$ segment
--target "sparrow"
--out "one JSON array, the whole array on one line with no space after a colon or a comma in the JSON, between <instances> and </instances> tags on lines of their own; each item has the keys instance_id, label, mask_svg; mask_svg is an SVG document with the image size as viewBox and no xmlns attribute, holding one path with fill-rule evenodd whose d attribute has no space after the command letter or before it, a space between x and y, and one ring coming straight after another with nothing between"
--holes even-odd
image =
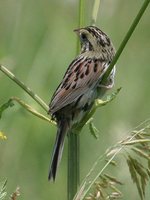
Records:
<instances>
[{"instance_id":1,"label":"sparrow","mask_svg":"<svg viewBox=\"0 0 150 200\"><path fill-rule=\"evenodd\" d=\"M64 146L65 136L70 133L74 126L80 123L83 118L91 109L94 103L95 99L99 98L104 95L107 90L114 86L115 66L112 70L104 86L101 83L102 78L110 64L115 54L115 49L109 37L105 33L95 26L88 26L88 27L76 29L75 32L79 37L81 45L81 51L77 57L73 60L66 71L62 80L53 95L51 101L49 105L49 112L48 112L57 123L57 132L56 139L52 155L51 163L49 172L48 179L55 181L57 169L61 159ZM102 88L102 92L98 92L98 88Z\"/></svg>"}]
</instances>

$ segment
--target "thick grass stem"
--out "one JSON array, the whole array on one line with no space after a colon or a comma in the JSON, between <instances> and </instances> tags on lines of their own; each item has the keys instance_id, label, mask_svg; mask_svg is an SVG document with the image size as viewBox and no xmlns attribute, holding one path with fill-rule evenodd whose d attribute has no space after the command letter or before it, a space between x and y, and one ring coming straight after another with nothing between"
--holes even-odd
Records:
<instances>
[{"instance_id":1,"label":"thick grass stem","mask_svg":"<svg viewBox=\"0 0 150 200\"><path fill-rule=\"evenodd\" d=\"M5 67L1 65L0 66L0 70L8 77L13 81L27 93L43 108L47 113L48 110L48 105L36 94L28 87L21 81L11 72Z\"/></svg>"}]
</instances>

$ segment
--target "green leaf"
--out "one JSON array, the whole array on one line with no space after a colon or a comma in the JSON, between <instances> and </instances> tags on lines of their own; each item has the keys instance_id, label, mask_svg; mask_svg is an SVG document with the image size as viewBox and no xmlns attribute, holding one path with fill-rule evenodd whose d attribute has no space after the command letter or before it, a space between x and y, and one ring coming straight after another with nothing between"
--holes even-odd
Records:
<instances>
[{"instance_id":1,"label":"green leaf","mask_svg":"<svg viewBox=\"0 0 150 200\"><path fill-rule=\"evenodd\" d=\"M93 122L89 122L89 129L92 136L94 136L95 139L99 139L99 133L98 135L99 131L95 126Z\"/></svg>"},{"instance_id":2,"label":"green leaf","mask_svg":"<svg viewBox=\"0 0 150 200\"><path fill-rule=\"evenodd\" d=\"M99 107L104 106L114 100L120 91L121 89L121 87L116 90L116 91L109 95L107 95L106 100L99 99L98 98L95 102L96 107Z\"/></svg>"},{"instance_id":3,"label":"green leaf","mask_svg":"<svg viewBox=\"0 0 150 200\"><path fill-rule=\"evenodd\" d=\"M37 111L32 107L17 97L12 97L8 100L9 101L0 106L0 118L2 117L2 113L8 108L14 106L14 102L13 104L14 101L21 105L22 107L32 114L41 119L53 124L54 125L56 125L56 122L45 116Z\"/></svg>"},{"instance_id":4,"label":"green leaf","mask_svg":"<svg viewBox=\"0 0 150 200\"><path fill-rule=\"evenodd\" d=\"M53 124L56 125L56 122L51 120L51 119L45 116L37 111L32 107L20 99L21 98L15 97L11 97L12 102L13 101L16 101L18 103L29 112L39 118L43 120L48 121L48 122Z\"/></svg>"},{"instance_id":5,"label":"green leaf","mask_svg":"<svg viewBox=\"0 0 150 200\"><path fill-rule=\"evenodd\" d=\"M11 99L9 100L7 100L9 101L5 103L0 106L0 120L2 116L2 114L3 112L10 107L12 107L14 105Z\"/></svg>"}]
</instances>

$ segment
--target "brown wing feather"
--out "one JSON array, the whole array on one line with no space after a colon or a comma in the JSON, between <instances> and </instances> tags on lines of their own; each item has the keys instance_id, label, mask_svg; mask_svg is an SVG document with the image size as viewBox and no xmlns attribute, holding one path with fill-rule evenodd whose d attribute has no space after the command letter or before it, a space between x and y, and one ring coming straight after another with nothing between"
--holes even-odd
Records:
<instances>
[{"instance_id":1,"label":"brown wing feather","mask_svg":"<svg viewBox=\"0 0 150 200\"><path fill-rule=\"evenodd\" d=\"M107 67L106 63L96 59L87 58L83 57L85 58L81 59L78 63L75 59L69 67L61 83L54 94L52 100L50 104L50 110L51 114L52 114L69 104L70 104L77 99L77 98L85 93L96 85L98 80L100 80L105 71Z\"/></svg>"}]
</instances>

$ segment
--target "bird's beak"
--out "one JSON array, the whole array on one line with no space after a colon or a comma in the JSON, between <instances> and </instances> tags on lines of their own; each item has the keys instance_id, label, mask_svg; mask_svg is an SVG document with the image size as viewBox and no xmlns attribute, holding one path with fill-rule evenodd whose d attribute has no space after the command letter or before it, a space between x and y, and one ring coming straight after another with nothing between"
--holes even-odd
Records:
<instances>
[{"instance_id":1,"label":"bird's beak","mask_svg":"<svg viewBox=\"0 0 150 200\"><path fill-rule=\"evenodd\" d=\"M80 34L80 30L82 29L78 28L80 29L75 29L74 31L78 36Z\"/></svg>"}]
</instances>

